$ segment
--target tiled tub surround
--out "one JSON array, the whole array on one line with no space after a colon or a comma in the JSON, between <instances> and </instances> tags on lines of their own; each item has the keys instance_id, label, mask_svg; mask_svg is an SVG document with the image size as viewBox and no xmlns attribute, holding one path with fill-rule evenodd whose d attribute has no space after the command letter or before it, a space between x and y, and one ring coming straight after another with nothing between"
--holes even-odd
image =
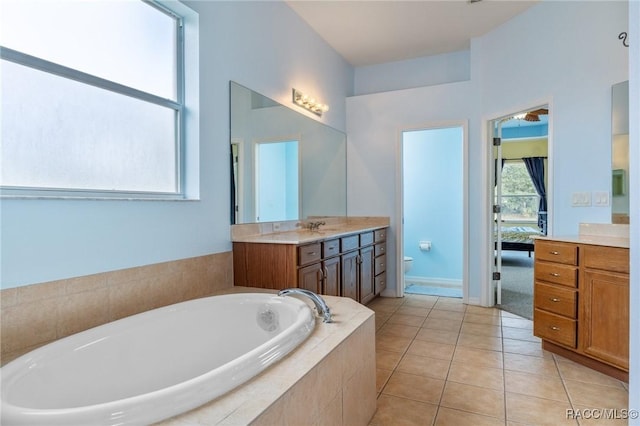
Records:
<instances>
[{"instance_id":1,"label":"tiled tub surround","mask_svg":"<svg viewBox=\"0 0 640 426\"><path fill-rule=\"evenodd\" d=\"M285 358L246 384L211 402L189 412L160 423L173 426L212 425L346 425L350 426L367 425L375 413L376 402L375 320L373 311L348 298L323 296L333 313L334 323L327 324L317 317L314 332L305 341ZM241 287L235 287L225 292L256 291L274 292L269 290ZM310 301L304 300L312 306Z\"/></svg>"},{"instance_id":2,"label":"tiled tub surround","mask_svg":"<svg viewBox=\"0 0 640 426\"><path fill-rule=\"evenodd\" d=\"M87 329L131 315L159 307L196 298L212 295L217 291L232 287L232 252L225 252L210 255L55 281L2 290L0 294L1 307L0 360L4 364L29 351L50 342Z\"/></svg>"}]
</instances>

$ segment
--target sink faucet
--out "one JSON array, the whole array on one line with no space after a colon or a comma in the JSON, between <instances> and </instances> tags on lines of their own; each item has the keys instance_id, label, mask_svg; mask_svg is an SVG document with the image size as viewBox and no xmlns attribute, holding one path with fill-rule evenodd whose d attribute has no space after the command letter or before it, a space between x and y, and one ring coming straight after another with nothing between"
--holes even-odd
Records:
<instances>
[{"instance_id":1,"label":"sink faucet","mask_svg":"<svg viewBox=\"0 0 640 426\"><path fill-rule=\"evenodd\" d=\"M317 231L321 225L325 225L326 224L324 221L320 221L316 222L311 221L306 223L301 222L297 224L296 225L296 226L301 227L303 227L311 231Z\"/></svg>"},{"instance_id":2,"label":"sink faucet","mask_svg":"<svg viewBox=\"0 0 640 426\"><path fill-rule=\"evenodd\" d=\"M310 298L315 305L318 312L323 318L323 322L328 323L333 323L332 315L328 306L324 300L317 294L309 290L304 289L300 288L289 288L278 291L278 296L294 295L295 294L303 295Z\"/></svg>"}]
</instances>

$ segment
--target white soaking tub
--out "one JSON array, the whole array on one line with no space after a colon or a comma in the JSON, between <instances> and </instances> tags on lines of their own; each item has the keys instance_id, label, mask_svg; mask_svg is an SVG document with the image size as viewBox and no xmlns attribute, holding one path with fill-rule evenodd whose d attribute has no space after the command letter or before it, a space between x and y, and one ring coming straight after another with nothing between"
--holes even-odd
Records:
<instances>
[{"instance_id":1,"label":"white soaking tub","mask_svg":"<svg viewBox=\"0 0 640 426\"><path fill-rule=\"evenodd\" d=\"M171 417L206 403L240 385L283 357L308 337L315 325L313 311L301 300L269 294L242 293L209 297L176 304L132 316L67 337L35 350L9 363L0 370L2 383L0 424L6 425L108 425L147 424Z\"/></svg>"}]
</instances>

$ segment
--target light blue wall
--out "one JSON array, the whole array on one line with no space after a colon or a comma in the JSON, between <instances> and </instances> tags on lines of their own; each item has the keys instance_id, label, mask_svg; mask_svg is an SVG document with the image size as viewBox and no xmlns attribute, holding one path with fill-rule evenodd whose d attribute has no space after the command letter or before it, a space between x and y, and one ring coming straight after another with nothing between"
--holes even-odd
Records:
<instances>
[{"instance_id":1,"label":"light blue wall","mask_svg":"<svg viewBox=\"0 0 640 426\"><path fill-rule=\"evenodd\" d=\"M404 255L414 258L412 268L407 275L433 279L462 280L463 268L463 127L456 127L403 132L404 202ZM429 240L433 243L430 251L421 251L418 246L420 240Z\"/></svg>"},{"instance_id":2,"label":"light blue wall","mask_svg":"<svg viewBox=\"0 0 640 426\"><path fill-rule=\"evenodd\" d=\"M193 201L1 200L1 287L6 288L227 251L231 250L229 212L229 81L234 80L284 104L291 104L291 88L295 87L313 94L330 105L331 109L320 121L341 130L345 130L345 97L353 92L353 69L283 2L205 1L184 2L200 15L200 123L199 172L200 200Z\"/></svg>"}]
</instances>

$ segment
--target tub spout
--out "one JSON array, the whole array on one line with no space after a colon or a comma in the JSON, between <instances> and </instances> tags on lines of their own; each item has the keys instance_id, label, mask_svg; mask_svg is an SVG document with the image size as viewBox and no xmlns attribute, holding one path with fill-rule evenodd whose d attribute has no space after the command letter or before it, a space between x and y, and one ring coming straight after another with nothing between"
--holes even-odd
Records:
<instances>
[{"instance_id":1,"label":"tub spout","mask_svg":"<svg viewBox=\"0 0 640 426\"><path fill-rule=\"evenodd\" d=\"M315 305L318 312L323 318L323 322L328 323L332 323L332 315L328 306L322 297L312 291L300 288L289 288L278 291L278 296L283 296L296 294L303 295L311 299Z\"/></svg>"}]
</instances>

